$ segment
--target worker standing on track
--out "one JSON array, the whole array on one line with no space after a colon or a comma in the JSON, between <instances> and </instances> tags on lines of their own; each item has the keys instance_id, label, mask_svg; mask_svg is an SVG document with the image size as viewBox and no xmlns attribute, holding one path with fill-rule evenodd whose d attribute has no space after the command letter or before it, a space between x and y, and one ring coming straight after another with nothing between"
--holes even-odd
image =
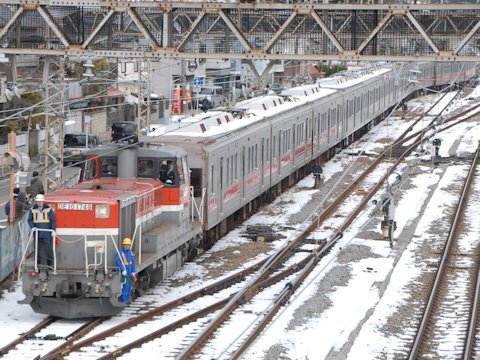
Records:
<instances>
[{"instance_id":1,"label":"worker standing on track","mask_svg":"<svg viewBox=\"0 0 480 360\"><path fill-rule=\"evenodd\" d=\"M125 238L122 242L123 246L117 254L116 257L116 263L122 273L122 287L121 302L126 304L130 302L130 297L132 288L136 283L136 273L135 258L130 248L132 244L131 240L129 238Z\"/></svg>"}]
</instances>

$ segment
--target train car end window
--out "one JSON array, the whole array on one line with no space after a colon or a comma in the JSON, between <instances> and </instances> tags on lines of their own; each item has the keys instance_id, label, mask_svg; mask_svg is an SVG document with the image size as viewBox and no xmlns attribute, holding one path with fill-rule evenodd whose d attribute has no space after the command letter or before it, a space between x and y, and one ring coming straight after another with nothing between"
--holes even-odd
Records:
<instances>
[{"instance_id":1,"label":"train car end window","mask_svg":"<svg viewBox=\"0 0 480 360\"><path fill-rule=\"evenodd\" d=\"M102 158L100 162L101 176L112 177L116 177L117 175L118 168L117 159L115 158Z\"/></svg>"}]
</instances>

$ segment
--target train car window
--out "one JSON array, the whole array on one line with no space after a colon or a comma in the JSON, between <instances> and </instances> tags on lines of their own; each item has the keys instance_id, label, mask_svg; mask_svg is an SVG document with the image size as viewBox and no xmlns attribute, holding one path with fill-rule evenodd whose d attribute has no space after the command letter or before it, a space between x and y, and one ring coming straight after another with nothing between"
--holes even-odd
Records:
<instances>
[{"instance_id":1,"label":"train car window","mask_svg":"<svg viewBox=\"0 0 480 360\"><path fill-rule=\"evenodd\" d=\"M278 158L280 158L282 153L282 131L279 130L278 135L278 151L277 155L278 153Z\"/></svg>"},{"instance_id":2,"label":"train car window","mask_svg":"<svg viewBox=\"0 0 480 360\"><path fill-rule=\"evenodd\" d=\"M182 159L177 159L177 167L179 182L181 185L184 184L185 184L185 173L182 164Z\"/></svg>"},{"instance_id":3,"label":"train car window","mask_svg":"<svg viewBox=\"0 0 480 360\"><path fill-rule=\"evenodd\" d=\"M137 177L148 178L156 178L155 173L154 164L154 160L150 159L139 159L137 162Z\"/></svg>"},{"instance_id":4,"label":"train car window","mask_svg":"<svg viewBox=\"0 0 480 360\"><path fill-rule=\"evenodd\" d=\"M238 180L238 154L235 154L234 161L234 174L235 180Z\"/></svg>"},{"instance_id":5,"label":"train car window","mask_svg":"<svg viewBox=\"0 0 480 360\"><path fill-rule=\"evenodd\" d=\"M252 167L253 160L252 162L253 154L252 148L250 145L248 148L248 159L247 170L247 174L251 174L253 165Z\"/></svg>"},{"instance_id":6,"label":"train car window","mask_svg":"<svg viewBox=\"0 0 480 360\"><path fill-rule=\"evenodd\" d=\"M224 164L223 166L224 160L222 156L220 159L220 189L223 190L224 186L224 173L223 175L224 169Z\"/></svg>"},{"instance_id":7,"label":"train car window","mask_svg":"<svg viewBox=\"0 0 480 360\"><path fill-rule=\"evenodd\" d=\"M293 128L293 147L295 148L298 143L299 143L298 139L300 131L298 130L296 130L296 128L299 129L299 125L294 125Z\"/></svg>"},{"instance_id":8,"label":"train car window","mask_svg":"<svg viewBox=\"0 0 480 360\"><path fill-rule=\"evenodd\" d=\"M277 154L277 138L274 134L273 136L272 151L273 158L275 159L275 155Z\"/></svg>"},{"instance_id":9,"label":"train car window","mask_svg":"<svg viewBox=\"0 0 480 360\"><path fill-rule=\"evenodd\" d=\"M212 195L214 192L214 174L215 166L213 165L211 165L210 178L209 176L210 192Z\"/></svg>"},{"instance_id":10,"label":"train car window","mask_svg":"<svg viewBox=\"0 0 480 360\"><path fill-rule=\"evenodd\" d=\"M227 186L230 185L230 157L227 157L226 162L226 184Z\"/></svg>"},{"instance_id":11,"label":"train car window","mask_svg":"<svg viewBox=\"0 0 480 360\"><path fill-rule=\"evenodd\" d=\"M258 169L258 144L255 144L255 150L254 159L255 165L255 169Z\"/></svg>"},{"instance_id":12,"label":"train car window","mask_svg":"<svg viewBox=\"0 0 480 360\"><path fill-rule=\"evenodd\" d=\"M268 137L266 140L266 160L267 162L270 161L270 140Z\"/></svg>"},{"instance_id":13,"label":"train car window","mask_svg":"<svg viewBox=\"0 0 480 360\"><path fill-rule=\"evenodd\" d=\"M117 177L118 166L117 162L117 158L102 158L100 161L100 174L101 176L110 177Z\"/></svg>"}]
</instances>

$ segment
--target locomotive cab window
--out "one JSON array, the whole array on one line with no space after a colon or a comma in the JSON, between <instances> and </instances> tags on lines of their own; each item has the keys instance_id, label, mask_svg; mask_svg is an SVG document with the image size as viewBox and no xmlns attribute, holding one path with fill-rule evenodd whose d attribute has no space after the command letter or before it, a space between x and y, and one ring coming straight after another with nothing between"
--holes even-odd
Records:
<instances>
[{"instance_id":1,"label":"locomotive cab window","mask_svg":"<svg viewBox=\"0 0 480 360\"><path fill-rule=\"evenodd\" d=\"M137 162L137 177L148 178L155 178L155 175L154 160L150 159L139 159Z\"/></svg>"}]
</instances>

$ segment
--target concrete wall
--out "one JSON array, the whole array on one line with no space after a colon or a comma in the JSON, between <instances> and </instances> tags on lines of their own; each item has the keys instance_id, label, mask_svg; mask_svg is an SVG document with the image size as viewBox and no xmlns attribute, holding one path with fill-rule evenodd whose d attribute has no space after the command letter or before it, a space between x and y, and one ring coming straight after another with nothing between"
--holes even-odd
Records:
<instances>
[{"instance_id":1,"label":"concrete wall","mask_svg":"<svg viewBox=\"0 0 480 360\"><path fill-rule=\"evenodd\" d=\"M89 132L93 134L97 134L100 142L107 141L110 139L110 130L107 126L107 114L104 108L99 110L92 112L88 114L92 117L92 120L90 126Z\"/></svg>"},{"instance_id":2,"label":"concrete wall","mask_svg":"<svg viewBox=\"0 0 480 360\"><path fill-rule=\"evenodd\" d=\"M65 124L64 129L64 134L71 133L79 133L83 132L83 110L80 109L76 110L71 109L68 114L68 120Z\"/></svg>"}]
</instances>

